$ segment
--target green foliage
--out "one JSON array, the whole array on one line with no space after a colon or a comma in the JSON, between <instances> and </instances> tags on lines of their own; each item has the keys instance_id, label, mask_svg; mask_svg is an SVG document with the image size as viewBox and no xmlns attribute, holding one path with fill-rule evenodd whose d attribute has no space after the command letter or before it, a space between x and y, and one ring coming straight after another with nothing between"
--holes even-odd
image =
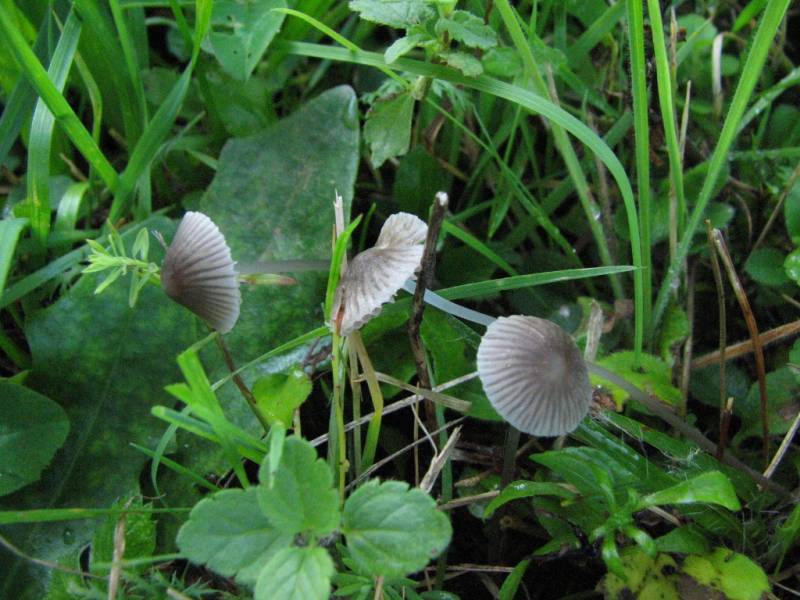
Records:
<instances>
[{"instance_id":1,"label":"green foliage","mask_svg":"<svg viewBox=\"0 0 800 600\"><path fill-rule=\"evenodd\" d=\"M292 543L293 536L274 528L260 509L257 489L253 488L246 490L224 490L202 500L194 506L187 522L181 529L177 538L177 545L189 560L206 566L224 576L234 577L243 584L253 586L269 561Z\"/></svg>"},{"instance_id":2,"label":"green foliage","mask_svg":"<svg viewBox=\"0 0 800 600\"><path fill-rule=\"evenodd\" d=\"M762 248L754 251L748 259L745 265L745 271L758 283L768 286L778 286L788 283L787 276L789 274L784 272L784 261L789 259L784 254L773 248Z\"/></svg>"},{"instance_id":3,"label":"green foliage","mask_svg":"<svg viewBox=\"0 0 800 600\"><path fill-rule=\"evenodd\" d=\"M258 406L270 425L280 421L286 428L292 427L292 415L308 397L312 390L312 384L307 375L298 368L294 368L287 374L281 373L271 374L260 378L254 383L252 391L256 399Z\"/></svg>"},{"instance_id":4,"label":"green foliage","mask_svg":"<svg viewBox=\"0 0 800 600\"><path fill-rule=\"evenodd\" d=\"M286 7L284 0L215 0L211 19L211 30L208 38L217 59L225 71L235 79L243 81L247 80L252 72L261 60L264 53L272 40L279 30L284 19L285 15L272 9Z\"/></svg>"},{"instance_id":5,"label":"green foliage","mask_svg":"<svg viewBox=\"0 0 800 600\"><path fill-rule=\"evenodd\" d=\"M346 537L348 550L359 567L370 574L391 576L402 575L420 570L429 560L439 555L449 543L452 532L449 521L445 515L436 510L434 501L420 489L410 489L405 482L389 481L381 483L371 481L363 485L348 498L344 508L342 530Z\"/></svg>"},{"instance_id":6,"label":"green foliage","mask_svg":"<svg viewBox=\"0 0 800 600\"><path fill-rule=\"evenodd\" d=\"M415 101L410 93L401 93L395 98L378 100L371 108L368 114L364 129L364 138L370 147L372 168L378 168L387 160L407 153L409 148L411 124Z\"/></svg>"},{"instance_id":7,"label":"green foliage","mask_svg":"<svg viewBox=\"0 0 800 600\"><path fill-rule=\"evenodd\" d=\"M441 36L446 33L451 39L463 43L466 47L488 50L497 45L497 35L495 30L485 24L482 19L466 11L458 10L452 12L449 16L440 18L436 23L435 28L437 35Z\"/></svg>"},{"instance_id":8,"label":"green foliage","mask_svg":"<svg viewBox=\"0 0 800 600\"><path fill-rule=\"evenodd\" d=\"M338 527L339 515L337 494L333 486L333 477L330 469L325 461L316 457L316 453L311 445L301 438L289 437L285 442L278 469L270 485L259 487L258 498L262 510L274 527L284 533L293 535L302 533L314 537L326 536ZM264 482L269 478L263 463L258 477Z\"/></svg>"},{"instance_id":9,"label":"green foliage","mask_svg":"<svg viewBox=\"0 0 800 600\"><path fill-rule=\"evenodd\" d=\"M42 471L50 462L67 437L70 425L67 415L61 407L50 399L27 388L13 383L0 381L0 455L0 463L4 466L0 470L0 497L38 480Z\"/></svg>"},{"instance_id":10,"label":"green foliage","mask_svg":"<svg viewBox=\"0 0 800 600\"><path fill-rule=\"evenodd\" d=\"M277 553L265 566L258 580L255 591L255 600L325 600L330 595L330 580L335 570L333 562L325 549L317 547L287 547Z\"/></svg>"},{"instance_id":11,"label":"green foliage","mask_svg":"<svg viewBox=\"0 0 800 600\"><path fill-rule=\"evenodd\" d=\"M680 400L680 391L671 382L671 372L669 367L663 360L651 355L642 355L637 367L632 353L627 351L621 351L602 358L596 362L607 369L616 373L637 387L648 390L658 396L661 400L674 404ZM597 376L592 375L592 380L602 381L603 385L609 389L618 406L622 406L627 398L627 393L612 383L607 383Z\"/></svg>"},{"instance_id":12,"label":"green foliage","mask_svg":"<svg viewBox=\"0 0 800 600\"><path fill-rule=\"evenodd\" d=\"M350 9L359 13L362 19L400 29L407 29L420 24L433 15L433 10L429 3L424 0L350 0L349 5Z\"/></svg>"},{"instance_id":13,"label":"green foliage","mask_svg":"<svg viewBox=\"0 0 800 600\"><path fill-rule=\"evenodd\" d=\"M110 565L114 558L114 550L118 543L116 534L120 527L124 528L124 558L130 560L149 557L155 552L156 542L156 523L154 517L147 510L153 507L151 503L144 504L139 496L125 500L121 499L112 506L124 510L131 509L132 512L124 513L119 517L107 517L94 533L91 548L91 562L93 570L105 574L109 573Z\"/></svg>"}]
</instances>

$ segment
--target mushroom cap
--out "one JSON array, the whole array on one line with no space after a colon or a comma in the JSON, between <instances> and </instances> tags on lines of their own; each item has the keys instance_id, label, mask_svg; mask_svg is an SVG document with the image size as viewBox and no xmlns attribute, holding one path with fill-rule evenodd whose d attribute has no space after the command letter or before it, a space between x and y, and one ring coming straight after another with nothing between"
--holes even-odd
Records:
<instances>
[{"instance_id":1,"label":"mushroom cap","mask_svg":"<svg viewBox=\"0 0 800 600\"><path fill-rule=\"evenodd\" d=\"M478 373L488 398L499 414L520 431L539 436L558 436L574 430L588 412L592 396L587 367L576 344L570 336L556 324L541 318L517 315L498 319L488 327L478 348L477 361Z\"/></svg>"},{"instance_id":2,"label":"mushroom cap","mask_svg":"<svg viewBox=\"0 0 800 600\"><path fill-rule=\"evenodd\" d=\"M232 329L239 316L241 297L237 276L229 247L218 227L205 214L198 212L186 212L167 251L162 267L161 278L163 289L172 299L186 307L206 322L211 327L224 334Z\"/></svg>"},{"instance_id":3,"label":"mushroom cap","mask_svg":"<svg viewBox=\"0 0 800 600\"><path fill-rule=\"evenodd\" d=\"M424 242L427 235L427 225L417 217L408 213L397 213L388 218L382 228L375 246L360 253L351 260L339 283L334 300L332 321L339 324L340 335L348 335L362 326L380 311L383 304L391 301L408 278L412 277L419 268L424 248Z\"/></svg>"}]
</instances>

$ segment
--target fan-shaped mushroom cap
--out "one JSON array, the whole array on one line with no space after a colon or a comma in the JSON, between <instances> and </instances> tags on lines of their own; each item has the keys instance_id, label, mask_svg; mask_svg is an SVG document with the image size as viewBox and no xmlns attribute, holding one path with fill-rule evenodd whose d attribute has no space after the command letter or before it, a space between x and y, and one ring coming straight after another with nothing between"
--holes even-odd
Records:
<instances>
[{"instance_id":1,"label":"fan-shaped mushroom cap","mask_svg":"<svg viewBox=\"0 0 800 600\"><path fill-rule=\"evenodd\" d=\"M588 411L592 397L587 368L578 348L570 336L556 324L540 318L525 316L500 317L489 326L480 343L477 356L478 373L488 398L498 413L520 431L539 436L558 436L569 432L576 428Z\"/></svg>"},{"instance_id":2,"label":"fan-shaped mushroom cap","mask_svg":"<svg viewBox=\"0 0 800 600\"><path fill-rule=\"evenodd\" d=\"M376 245L355 256L349 264L339 283L334 301L332 319L339 324L340 335L348 335L359 328L380 311L383 304L392 300L405 281L419 269L427 233L427 225L416 216L406 213L398 213L388 217L381 230Z\"/></svg>"},{"instance_id":3,"label":"fan-shaped mushroom cap","mask_svg":"<svg viewBox=\"0 0 800 600\"><path fill-rule=\"evenodd\" d=\"M232 329L238 318L241 300L238 281L230 250L221 232L208 216L198 212L187 212L181 222L164 259L161 275L163 289L172 299L188 308L206 322L212 328L224 333Z\"/></svg>"}]
</instances>

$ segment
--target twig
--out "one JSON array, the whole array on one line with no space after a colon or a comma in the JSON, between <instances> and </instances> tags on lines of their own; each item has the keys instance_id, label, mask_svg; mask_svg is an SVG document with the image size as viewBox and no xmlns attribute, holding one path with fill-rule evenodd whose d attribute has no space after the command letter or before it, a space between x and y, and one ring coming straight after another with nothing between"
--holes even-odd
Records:
<instances>
[{"instance_id":1,"label":"twig","mask_svg":"<svg viewBox=\"0 0 800 600\"><path fill-rule=\"evenodd\" d=\"M754 344L754 351L761 403L761 407L764 465L767 466L769 459L769 434L768 411L768 399L766 385L766 377L763 351L755 318L745 291L741 284L721 233L717 228L712 230L714 243L725 268L743 314L747 328Z\"/></svg>"},{"instance_id":2,"label":"twig","mask_svg":"<svg viewBox=\"0 0 800 600\"><path fill-rule=\"evenodd\" d=\"M382 414L387 415L417 403L423 399L420 395L414 394L391 404L385 407ZM434 391L443 391L457 386L473 379L477 377L477 372L471 372L434 387ZM362 425L369 422L375 414L371 413L361 417L356 421L349 422L344 428L345 432L350 431L358 425ZM317 447L327 442L329 438L329 434L324 434L311 440L312 446Z\"/></svg>"},{"instance_id":3,"label":"twig","mask_svg":"<svg viewBox=\"0 0 800 600\"><path fill-rule=\"evenodd\" d=\"M797 179L800 175L800 163L798 163L794 169L785 186L767 222L759 235L745 261L750 258L752 254L762 243L777 217L780 213L780 210L788 195L792 190Z\"/></svg>"},{"instance_id":4,"label":"twig","mask_svg":"<svg viewBox=\"0 0 800 600\"><path fill-rule=\"evenodd\" d=\"M759 335L760 342L762 347L769 344L800 333L800 319L769 330ZM724 349L725 360L731 360L752 352L754 347L753 340L749 339L744 341L733 344ZM720 351L715 351L692 360L692 369L694 370L703 368L719 362L722 360Z\"/></svg>"},{"instance_id":5,"label":"twig","mask_svg":"<svg viewBox=\"0 0 800 600\"><path fill-rule=\"evenodd\" d=\"M779 465L787 451L800 425L800 412L798 412L789 430L784 437L784 438L775 455L767 468L764 472L764 475L767 479L771 477Z\"/></svg>"},{"instance_id":6,"label":"twig","mask_svg":"<svg viewBox=\"0 0 800 600\"><path fill-rule=\"evenodd\" d=\"M115 526L114 535L114 546L112 556L112 564L109 575L108 592L108 600L115 600L117 595L122 572L122 563L124 556L126 542L125 533L126 513L123 513L120 517ZM130 506L132 499L126 503L126 509Z\"/></svg>"},{"instance_id":7,"label":"twig","mask_svg":"<svg viewBox=\"0 0 800 600\"><path fill-rule=\"evenodd\" d=\"M500 490L491 490L493 491L484 492L479 494L458 498L442 504L437 507L440 510L450 510L457 507L466 506L480 501L493 499L499 495Z\"/></svg>"},{"instance_id":8,"label":"twig","mask_svg":"<svg viewBox=\"0 0 800 600\"><path fill-rule=\"evenodd\" d=\"M461 430L460 426L453 431L448 440L440 452L435 455L432 460L428 470L419 485L421 489L429 494L438 476L451 454L453 449L459 438Z\"/></svg>"},{"instance_id":9,"label":"twig","mask_svg":"<svg viewBox=\"0 0 800 600\"><path fill-rule=\"evenodd\" d=\"M726 409L727 404L726 400L727 390L725 372L725 353L727 341L725 294L719 260L715 248L713 230L710 220L705 220L713 276L717 293L719 328L719 354L720 358L719 377L719 440L716 459L722 459L727 441L729 422Z\"/></svg>"},{"instance_id":10,"label":"twig","mask_svg":"<svg viewBox=\"0 0 800 600\"><path fill-rule=\"evenodd\" d=\"M412 303L411 315L408 325L409 338L415 361L418 381L421 388L431 389L431 384L420 334L420 328L424 311L424 292L430 285L434 273L436 253L436 245L441 227L448 204L448 195L444 192L438 192L435 197L428 224L427 235L419 273ZM431 429L436 425L433 403L425 402L426 419Z\"/></svg>"}]
</instances>

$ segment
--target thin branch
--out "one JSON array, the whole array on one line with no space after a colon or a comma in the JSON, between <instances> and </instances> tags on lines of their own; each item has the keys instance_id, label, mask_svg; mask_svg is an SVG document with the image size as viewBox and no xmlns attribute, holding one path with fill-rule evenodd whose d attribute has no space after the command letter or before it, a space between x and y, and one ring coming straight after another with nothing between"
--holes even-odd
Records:
<instances>
[{"instance_id":1,"label":"thin branch","mask_svg":"<svg viewBox=\"0 0 800 600\"><path fill-rule=\"evenodd\" d=\"M261 413L254 395L247 386L240 374L237 370L231 354L222 336L218 333L215 337L234 382L247 402L252 411L262 426L265 432L269 432L270 426L265 416Z\"/></svg>"},{"instance_id":2,"label":"thin branch","mask_svg":"<svg viewBox=\"0 0 800 600\"><path fill-rule=\"evenodd\" d=\"M777 327L760 334L759 337L762 347L772 343L794 335L800 334L800 319ZM753 351L754 347L753 340L749 339L744 341L733 344L725 348L724 353L724 360L728 361L745 355ZM718 363L722 360L720 351L715 351L692 360L692 370L700 369Z\"/></svg>"}]
</instances>

